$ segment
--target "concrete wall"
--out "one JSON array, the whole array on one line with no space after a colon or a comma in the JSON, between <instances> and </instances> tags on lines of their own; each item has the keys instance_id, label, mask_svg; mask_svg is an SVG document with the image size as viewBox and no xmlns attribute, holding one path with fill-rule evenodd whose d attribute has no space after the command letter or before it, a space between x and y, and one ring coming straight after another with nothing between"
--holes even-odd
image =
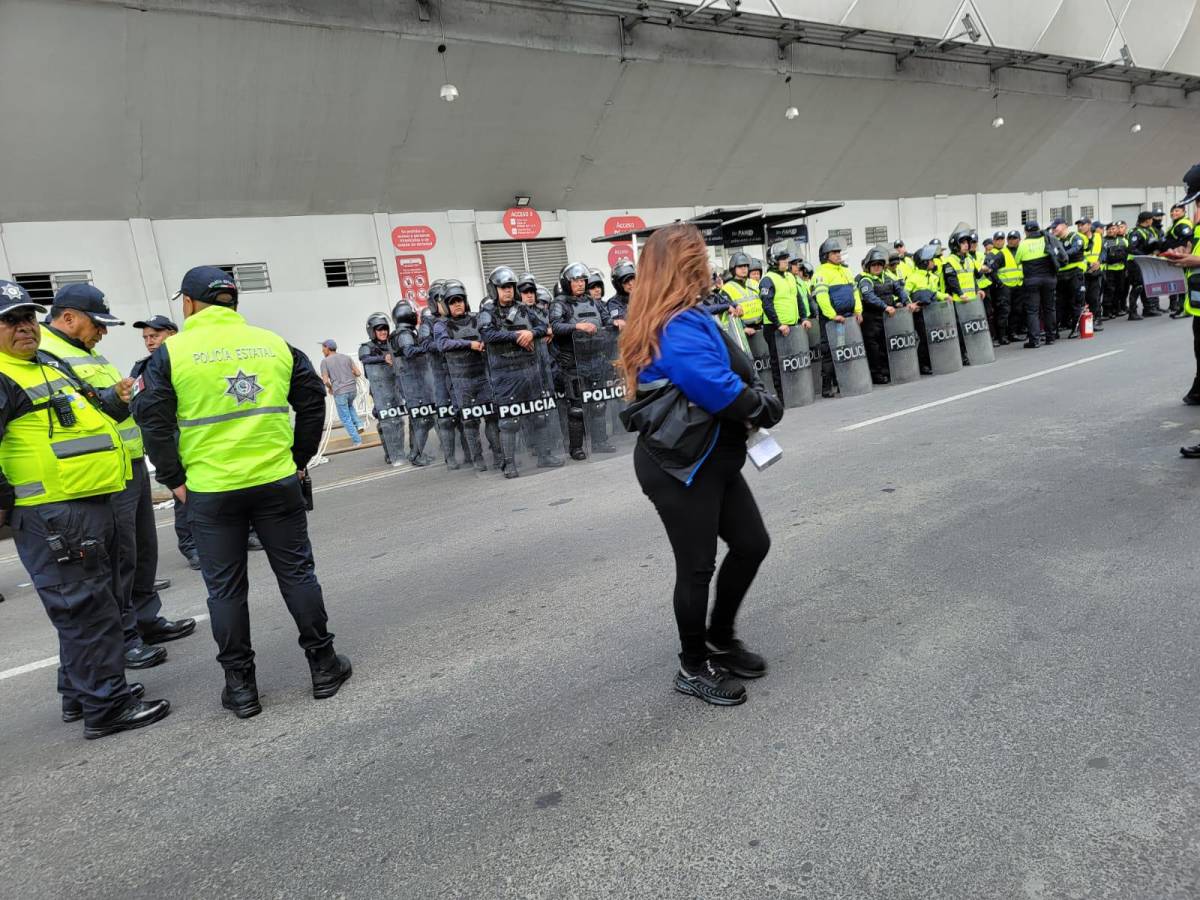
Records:
<instances>
[{"instance_id":1,"label":"concrete wall","mask_svg":"<svg viewBox=\"0 0 1200 900\"><path fill-rule=\"evenodd\" d=\"M181 309L168 303L184 272L193 265L266 262L273 289L243 294L241 309L251 321L273 329L314 357L320 340L331 337L352 350L363 340L363 322L372 311L389 311L402 294L391 232L397 226L425 225L433 231L436 245L422 253L430 279L456 277L465 283L475 306L483 292L478 241L504 238L500 211L451 210L438 212L220 219L41 222L19 222L0 225L0 277L17 272L91 270L95 284L105 291L115 312L129 322L160 311L181 318ZM1009 228L1019 228L1021 209L1035 208L1044 224L1051 208L1070 204L1077 215L1083 205L1094 205L1098 218L1109 220L1114 205L1168 206L1180 195L1177 187L1078 189L1017 194L984 194L850 201L841 208L810 219L810 258L831 229L852 229L851 266L855 267L865 249L865 227L886 226L889 241L902 236L913 249L936 235L945 241L953 227L963 220L988 235L992 211L1006 210ZM580 260L607 273L609 245L592 243L610 216L634 214L653 225L702 213L699 207L670 208L541 212L543 236L564 237L571 260ZM379 261L382 284L327 289L322 260L371 256ZM116 328L105 340L105 352L123 368L143 353L139 334L131 328ZM785 209L804 201L768 204L767 209ZM760 256L766 248L747 248Z\"/></svg>"}]
</instances>

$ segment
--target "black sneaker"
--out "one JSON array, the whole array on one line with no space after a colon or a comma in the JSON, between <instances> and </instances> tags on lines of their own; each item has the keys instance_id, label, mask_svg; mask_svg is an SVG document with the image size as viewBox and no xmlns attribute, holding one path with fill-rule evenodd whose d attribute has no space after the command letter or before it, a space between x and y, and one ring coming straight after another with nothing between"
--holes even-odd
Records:
<instances>
[{"instance_id":1,"label":"black sneaker","mask_svg":"<svg viewBox=\"0 0 1200 900\"><path fill-rule=\"evenodd\" d=\"M718 642L710 639L707 644L713 662L718 666L741 678L756 678L764 676L767 672L767 664L762 656L747 649L741 641L736 639L726 642Z\"/></svg>"},{"instance_id":2,"label":"black sneaker","mask_svg":"<svg viewBox=\"0 0 1200 900\"><path fill-rule=\"evenodd\" d=\"M674 678L674 687L676 691L698 697L711 705L732 706L746 702L746 693L744 687L731 681L728 672L716 665L711 660L707 660L697 671L692 671L681 665Z\"/></svg>"}]
</instances>

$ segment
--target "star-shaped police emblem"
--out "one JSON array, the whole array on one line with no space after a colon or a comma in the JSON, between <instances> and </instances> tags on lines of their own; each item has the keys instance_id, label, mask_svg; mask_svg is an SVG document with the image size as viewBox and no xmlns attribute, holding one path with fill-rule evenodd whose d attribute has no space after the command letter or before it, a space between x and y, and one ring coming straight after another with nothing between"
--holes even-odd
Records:
<instances>
[{"instance_id":1,"label":"star-shaped police emblem","mask_svg":"<svg viewBox=\"0 0 1200 900\"><path fill-rule=\"evenodd\" d=\"M18 300L21 296L21 292L20 288L10 283L3 288L3 294L7 297L13 300Z\"/></svg>"},{"instance_id":2,"label":"star-shaped police emblem","mask_svg":"<svg viewBox=\"0 0 1200 900\"><path fill-rule=\"evenodd\" d=\"M239 369L235 376L224 376L229 384L224 394L235 399L238 406L244 403L253 404L257 402L257 397L264 389L258 382L256 374L248 374Z\"/></svg>"}]
</instances>

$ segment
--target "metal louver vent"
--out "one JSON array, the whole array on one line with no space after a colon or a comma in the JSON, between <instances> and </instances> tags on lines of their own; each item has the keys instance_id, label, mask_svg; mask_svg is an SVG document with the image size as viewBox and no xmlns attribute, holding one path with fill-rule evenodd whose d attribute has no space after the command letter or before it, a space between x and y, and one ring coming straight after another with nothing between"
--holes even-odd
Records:
<instances>
[{"instance_id":1,"label":"metal louver vent","mask_svg":"<svg viewBox=\"0 0 1200 900\"><path fill-rule=\"evenodd\" d=\"M526 271L531 272L542 285L552 290L562 269L568 262L565 240L558 238L523 242L515 241L481 242L480 247L481 266L484 278L497 266L509 266L519 275Z\"/></svg>"},{"instance_id":2,"label":"metal louver vent","mask_svg":"<svg viewBox=\"0 0 1200 900\"><path fill-rule=\"evenodd\" d=\"M271 285L266 262L257 263L225 264L216 266L232 277L240 292L238 293L270 291Z\"/></svg>"}]
</instances>

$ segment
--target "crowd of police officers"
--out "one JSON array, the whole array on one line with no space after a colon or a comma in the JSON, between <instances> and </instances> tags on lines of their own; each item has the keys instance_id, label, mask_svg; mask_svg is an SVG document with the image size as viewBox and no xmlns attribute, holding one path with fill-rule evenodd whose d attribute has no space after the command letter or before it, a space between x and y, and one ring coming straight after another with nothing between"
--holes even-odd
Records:
<instances>
[{"instance_id":1,"label":"crowd of police officers","mask_svg":"<svg viewBox=\"0 0 1200 900\"><path fill-rule=\"evenodd\" d=\"M1147 297L1132 257L1193 245L1192 225L1183 206L1174 206L1166 229L1160 212L1141 212L1132 233L1126 223L1054 219L1045 230L1036 221L984 238L966 224L908 254L904 242L868 249L857 276L849 270L844 242L833 237L819 245L817 269L782 245L771 248L768 264L734 251L703 304L755 361L764 378L789 405L855 391L853 359L860 356L870 385L911 379L896 372L898 349L912 351L912 376L950 371L991 356L978 351L1020 342L1030 349L1077 337L1086 311L1096 332L1117 315L1134 320L1162 314L1157 298ZM359 357L370 384L386 462L422 466L434 464L427 441L435 430L445 467L500 471L508 478L519 477L525 456L538 468L559 468L562 452L576 460L610 452L623 390L614 362L636 272L632 261L614 266L609 297L602 273L577 262L564 267L552 293L532 275L501 265L486 276L486 297L475 312L462 280L435 280L423 311L404 299L391 312L369 315ZM1183 297L1170 297L1170 315L1183 315Z\"/></svg>"}]
</instances>

